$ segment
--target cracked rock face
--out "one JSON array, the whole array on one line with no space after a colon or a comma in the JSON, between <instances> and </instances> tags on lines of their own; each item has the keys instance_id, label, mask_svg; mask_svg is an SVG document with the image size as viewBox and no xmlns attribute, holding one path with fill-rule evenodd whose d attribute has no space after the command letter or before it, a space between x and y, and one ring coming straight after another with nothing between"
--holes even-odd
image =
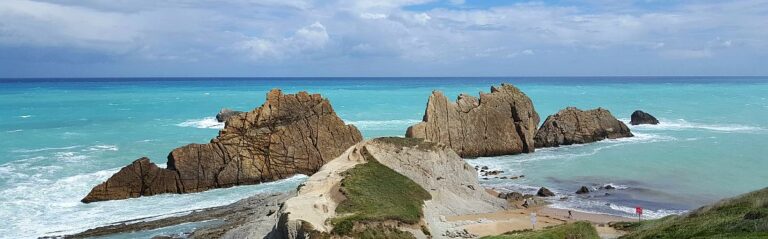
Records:
<instances>
[{"instance_id":1,"label":"cracked rock face","mask_svg":"<svg viewBox=\"0 0 768 239\"><path fill-rule=\"evenodd\" d=\"M405 137L421 138L449 146L462 157L471 157L494 156L534 152L534 136L540 120L539 116L536 112L530 98L517 88L508 84L491 87L491 93L480 93L480 99L462 93L455 102L451 102L440 92L434 91L429 98L423 121L408 128Z\"/></svg>"},{"instance_id":2,"label":"cracked rock face","mask_svg":"<svg viewBox=\"0 0 768 239\"><path fill-rule=\"evenodd\" d=\"M584 111L571 106L555 114L548 117L539 129L535 137L535 147L555 147L561 145L581 144L599 141L605 139L613 139L633 136L628 127L622 122L616 119L608 110L600 108Z\"/></svg>"},{"instance_id":3,"label":"cracked rock face","mask_svg":"<svg viewBox=\"0 0 768 239\"><path fill-rule=\"evenodd\" d=\"M318 94L309 94L305 92L284 95L280 90L273 90L268 93L266 102L262 106L251 111L233 116L227 120L225 128L209 144L190 144L173 150L168 157L167 169L159 168L147 158L142 158L123 168L105 182L96 186L81 202L91 202L129 198L167 193L187 193L204 191L211 189L273 181L297 174L311 175L327 162L342 154L346 149L362 140L362 136L358 129L352 125L347 125L336 115L329 102Z\"/></svg>"}]
</instances>

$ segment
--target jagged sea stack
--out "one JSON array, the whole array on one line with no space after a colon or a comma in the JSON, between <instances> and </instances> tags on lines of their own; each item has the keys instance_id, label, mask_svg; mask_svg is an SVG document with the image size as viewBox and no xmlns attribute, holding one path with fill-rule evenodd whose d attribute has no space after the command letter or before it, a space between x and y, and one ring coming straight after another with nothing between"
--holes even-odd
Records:
<instances>
[{"instance_id":1,"label":"jagged sea stack","mask_svg":"<svg viewBox=\"0 0 768 239\"><path fill-rule=\"evenodd\" d=\"M346 149L362 140L361 132L352 125L346 125L335 113L329 101L318 94L309 94L305 92L284 95L280 90L272 90L267 95L266 103L250 112L234 115L226 121L226 125L209 144L190 144L173 150L168 156L167 169L159 168L147 158L142 158L123 168L105 182L96 186L81 202L91 202L129 198L167 193L189 193L238 185L255 184L277 180L297 174L311 175L327 162L342 154Z\"/></svg>"},{"instance_id":2,"label":"jagged sea stack","mask_svg":"<svg viewBox=\"0 0 768 239\"><path fill-rule=\"evenodd\" d=\"M450 102L444 94L434 90L428 101L423 121L408 128L406 137L426 139L430 141L437 142L448 146L465 158L516 154L534 152L534 136L540 119L530 98L517 88L509 84L491 87L491 93L480 93L480 99L464 94L460 95L455 102Z\"/></svg>"},{"instance_id":3,"label":"jagged sea stack","mask_svg":"<svg viewBox=\"0 0 768 239\"><path fill-rule=\"evenodd\" d=\"M555 114L548 117L536 133L535 140L535 147L555 147L561 145L581 144L599 141L605 139L612 139L633 136L628 127L622 122L616 119L608 110L601 108L583 111L574 107L568 107Z\"/></svg>"}]
</instances>

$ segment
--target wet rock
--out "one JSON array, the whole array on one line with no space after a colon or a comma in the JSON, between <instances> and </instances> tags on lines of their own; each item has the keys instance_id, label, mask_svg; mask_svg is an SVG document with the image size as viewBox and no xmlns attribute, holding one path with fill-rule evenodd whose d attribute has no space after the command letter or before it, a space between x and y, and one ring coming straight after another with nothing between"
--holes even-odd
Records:
<instances>
[{"instance_id":1,"label":"wet rock","mask_svg":"<svg viewBox=\"0 0 768 239\"><path fill-rule=\"evenodd\" d=\"M589 188L585 186L581 186L579 190L576 191L576 194L586 194L590 192Z\"/></svg>"},{"instance_id":2,"label":"wet rock","mask_svg":"<svg viewBox=\"0 0 768 239\"><path fill-rule=\"evenodd\" d=\"M535 140L535 147L556 147L562 145L581 144L599 141L605 139L613 139L633 136L628 127L622 122L618 120L607 110L600 108L591 110L583 111L574 107L568 107L555 114L548 117L536 133Z\"/></svg>"},{"instance_id":3,"label":"wet rock","mask_svg":"<svg viewBox=\"0 0 768 239\"><path fill-rule=\"evenodd\" d=\"M534 136L540 119L534 108L532 101L522 92L517 88L506 83L500 86L493 86L490 93L480 93L480 99L464 94L460 95L455 102L450 102L442 92L434 91L428 101L423 121L408 128L405 137L422 138L449 146L462 157L494 156L534 152Z\"/></svg>"},{"instance_id":4,"label":"wet rock","mask_svg":"<svg viewBox=\"0 0 768 239\"><path fill-rule=\"evenodd\" d=\"M500 193L498 197L504 199L505 199L508 201L516 201L524 199L524 195L518 192L511 192L507 193Z\"/></svg>"},{"instance_id":5,"label":"wet rock","mask_svg":"<svg viewBox=\"0 0 768 239\"><path fill-rule=\"evenodd\" d=\"M239 115L245 113L241 111L234 111L230 109L224 108L220 110L220 111L216 116L217 121L220 122L225 122L230 118L236 115Z\"/></svg>"},{"instance_id":6,"label":"wet rock","mask_svg":"<svg viewBox=\"0 0 768 239\"><path fill-rule=\"evenodd\" d=\"M631 115L631 119L630 124L632 125L651 124L655 125L660 123L659 122L655 117L650 114L647 113L640 110L635 110Z\"/></svg>"},{"instance_id":7,"label":"wet rock","mask_svg":"<svg viewBox=\"0 0 768 239\"><path fill-rule=\"evenodd\" d=\"M536 196L545 197L555 196L555 194L548 189L544 187L541 187L537 192Z\"/></svg>"},{"instance_id":8,"label":"wet rock","mask_svg":"<svg viewBox=\"0 0 768 239\"><path fill-rule=\"evenodd\" d=\"M305 92L285 95L279 90L273 90L268 93L266 102L260 107L246 113L231 116L217 137L207 144L190 144L173 150L168 156L167 169L159 168L147 158L142 158L125 167L106 181L98 185L81 201L87 203L91 202L129 198L167 193L188 193L239 185L256 184L286 178L296 174L311 175L328 161L338 156L351 146L362 140L362 136L356 127L346 124L336 115L329 102L318 94L309 94Z\"/></svg>"},{"instance_id":9,"label":"wet rock","mask_svg":"<svg viewBox=\"0 0 768 239\"><path fill-rule=\"evenodd\" d=\"M605 186L604 184L603 189L610 190L616 189L613 185L609 184L606 185Z\"/></svg>"}]
</instances>

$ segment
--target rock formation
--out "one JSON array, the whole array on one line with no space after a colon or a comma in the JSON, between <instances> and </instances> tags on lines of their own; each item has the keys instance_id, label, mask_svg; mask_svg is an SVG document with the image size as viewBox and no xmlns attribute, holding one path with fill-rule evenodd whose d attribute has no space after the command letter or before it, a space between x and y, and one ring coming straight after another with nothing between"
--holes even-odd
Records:
<instances>
[{"instance_id":1,"label":"rock formation","mask_svg":"<svg viewBox=\"0 0 768 239\"><path fill-rule=\"evenodd\" d=\"M655 117L650 114L647 113L640 110L635 110L631 115L631 119L630 124L633 125L647 124L651 124L656 125L654 124L659 124L659 122Z\"/></svg>"},{"instance_id":2,"label":"rock formation","mask_svg":"<svg viewBox=\"0 0 768 239\"><path fill-rule=\"evenodd\" d=\"M503 84L499 87L495 86L491 87L491 93L480 93L480 99L464 94L460 95L455 103L449 101L443 93L434 90L428 101L424 116L423 121L408 128L405 137L422 138L449 146L462 157L494 156L534 152L534 136L540 119L534 108L531 99L517 88L508 84Z\"/></svg>"},{"instance_id":3,"label":"rock formation","mask_svg":"<svg viewBox=\"0 0 768 239\"><path fill-rule=\"evenodd\" d=\"M628 127L622 122L618 120L607 110L600 108L591 110L583 111L574 107L568 107L547 118L535 135L535 147L555 147L561 145L565 145L589 143L606 139L612 139L633 136Z\"/></svg>"},{"instance_id":4,"label":"rock formation","mask_svg":"<svg viewBox=\"0 0 768 239\"><path fill-rule=\"evenodd\" d=\"M579 194L586 194L590 192L589 188L585 186L582 186L574 193Z\"/></svg>"},{"instance_id":5,"label":"rock formation","mask_svg":"<svg viewBox=\"0 0 768 239\"><path fill-rule=\"evenodd\" d=\"M458 226L439 219L449 216L493 212L505 209L506 201L487 193L478 182L476 171L447 146L418 139L398 138L379 138L360 143L350 148L343 154L322 167L316 174L312 175L300 189L297 196L286 201L281 211L282 217L271 238L303 238L312 233L331 233L334 219L343 215L336 215L336 208L346 197L341 193L340 187L346 171L360 164L366 163L368 159L373 159L385 166L407 177L430 193L431 199L424 202L423 228L419 229L418 225L409 225L402 223L386 224L399 230L413 234L417 238L426 238L422 231L429 231L434 238L445 238L441 235L455 233L462 230Z\"/></svg>"},{"instance_id":6,"label":"rock formation","mask_svg":"<svg viewBox=\"0 0 768 239\"><path fill-rule=\"evenodd\" d=\"M239 111L234 111L230 109L224 108L220 110L220 111L216 116L217 121L220 122L225 122L230 118L233 116L242 114L245 112Z\"/></svg>"},{"instance_id":7,"label":"rock formation","mask_svg":"<svg viewBox=\"0 0 768 239\"><path fill-rule=\"evenodd\" d=\"M218 188L272 181L298 174L310 175L318 170L328 161L340 155L349 147L362 140L362 136L356 127L345 124L334 112L328 100L323 98L318 94L309 94L305 92L285 95L279 90L272 90L267 95L266 101L262 106L244 114L234 115L227 121L224 129L209 144L190 144L173 150L168 157L167 169L158 168L146 158L142 158L123 168L104 183L98 185L81 201L86 203L90 202L128 198L166 193L184 193L197 192Z\"/></svg>"},{"instance_id":8,"label":"rock formation","mask_svg":"<svg viewBox=\"0 0 768 239\"><path fill-rule=\"evenodd\" d=\"M540 197L548 197L555 196L555 194L548 189L544 187L541 187L537 192L537 194L536 195Z\"/></svg>"}]
</instances>

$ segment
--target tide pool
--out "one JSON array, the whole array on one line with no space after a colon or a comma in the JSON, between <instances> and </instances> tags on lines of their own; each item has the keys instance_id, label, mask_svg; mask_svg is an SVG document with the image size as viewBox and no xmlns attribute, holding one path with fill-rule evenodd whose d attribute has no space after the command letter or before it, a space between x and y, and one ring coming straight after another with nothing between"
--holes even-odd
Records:
<instances>
[{"instance_id":1,"label":"tide pool","mask_svg":"<svg viewBox=\"0 0 768 239\"><path fill-rule=\"evenodd\" d=\"M768 186L768 78L635 77L631 78L499 78L155 78L133 79L0 79L0 186L0 217L7 220L0 227L0 237L24 238L71 233L107 223L227 204L256 193L293 189L307 177L301 176L267 184L221 189L186 195L168 195L86 204L78 202L90 189L133 160L145 156L164 166L166 156L172 149L186 144L208 142L222 126L212 118L223 107L246 111L259 106L271 88L280 88L288 94L303 90L327 96L340 117L359 128L366 138L404 135L407 127L421 120L427 99L432 90L441 90L454 99L460 92L475 95L480 91L489 92L490 86L506 82L514 84L531 97L542 119L570 105L585 109L604 107L626 123L634 110L641 109L659 118L660 125L629 127L637 137L555 148L537 149L536 153L466 160L471 164L505 171L504 176L526 176L517 180L491 178L480 181L492 188L532 193L542 185L569 199L552 199L555 207L630 216L638 205L648 208L648 216L655 217L681 212L715 200ZM596 187L611 183L619 190L593 192L591 199L572 195L582 185Z\"/></svg>"}]
</instances>

